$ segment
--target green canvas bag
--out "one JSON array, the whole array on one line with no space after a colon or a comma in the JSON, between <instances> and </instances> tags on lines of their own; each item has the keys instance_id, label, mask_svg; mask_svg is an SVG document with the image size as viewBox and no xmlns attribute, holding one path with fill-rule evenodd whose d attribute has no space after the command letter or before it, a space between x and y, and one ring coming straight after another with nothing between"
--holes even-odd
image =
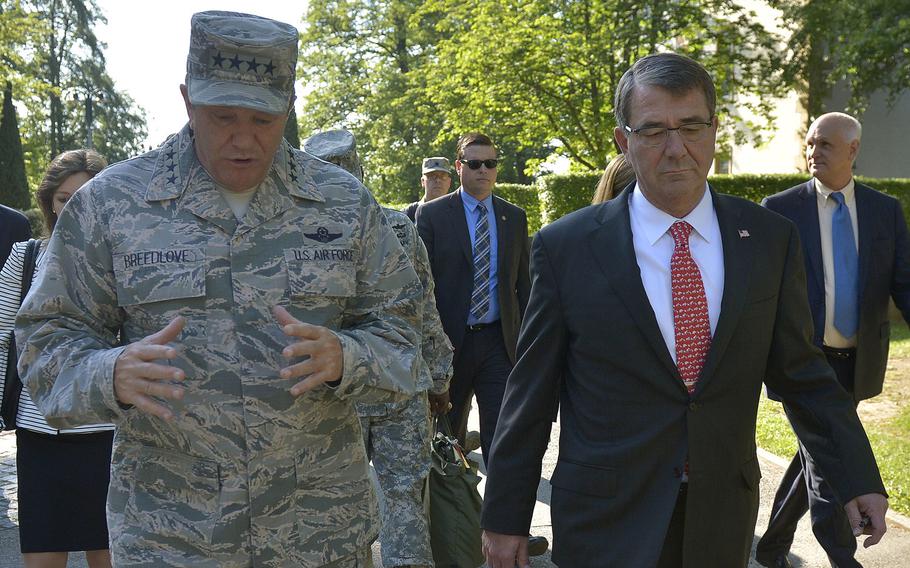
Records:
<instances>
[{"instance_id":1,"label":"green canvas bag","mask_svg":"<svg viewBox=\"0 0 910 568\"><path fill-rule=\"evenodd\" d=\"M429 499L431 543L435 565L439 568L476 568L484 563L482 548L480 521L482 498L478 490L480 480L477 463L467 458L452 433L448 419L443 416L437 418L436 434L432 443L431 459L432 465L429 476Z\"/></svg>"}]
</instances>

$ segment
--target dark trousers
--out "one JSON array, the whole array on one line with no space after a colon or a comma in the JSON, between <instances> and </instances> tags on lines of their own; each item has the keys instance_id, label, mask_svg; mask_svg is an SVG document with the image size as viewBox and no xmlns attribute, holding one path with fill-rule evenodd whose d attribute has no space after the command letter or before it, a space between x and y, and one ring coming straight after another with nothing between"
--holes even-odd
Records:
<instances>
[{"instance_id":1,"label":"dark trousers","mask_svg":"<svg viewBox=\"0 0 910 568\"><path fill-rule=\"evenodd\" d=\"M767 530L757 544L756 558L761 561L769 561L779 556L787 554L792 544L798 522L808 510L816 539L825 551L833 568L862 567L855 559L856 541L842 505L835 500L833 491L804 447L800 444L796 455L791 462L776 493ZM855 357L837 355L826 350L827 359L842 386L852 393L854 381Z\"/></svg>"},{"instance_id":2,"label":"dark trousers","mask_svg":"<svg viewBox=\"0 0 910 568\"><path fill-rule=\"evenodd\" d=\"M656 568L678 568L682 565L686 504L688 483L683 483L680 487L679 495L674 509Z\"/></svg>"},{"instance_id":3,"label":"dark trousers","mask_svg":"<svg viewBox=\"0 0 910 568\"><path fill-rule=\"evenodd\" d=\"M503 398L506 382L513 366L504 345L500 324L497 322L479 330L466 332L460 351L454 359L454 372L450 388L450 397L453 407L449 414L449 419L455 434L463 445L465 439L472 395L476 396L480 418L480 435L484 464L487 462Z\"/></svg>"}]
</instances>

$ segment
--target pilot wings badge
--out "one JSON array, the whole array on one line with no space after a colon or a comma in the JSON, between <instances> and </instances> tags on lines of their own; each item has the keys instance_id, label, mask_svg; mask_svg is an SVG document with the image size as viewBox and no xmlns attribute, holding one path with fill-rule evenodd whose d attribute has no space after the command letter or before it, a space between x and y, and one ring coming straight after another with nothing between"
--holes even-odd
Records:
<instances>
[{"instance_id":1,"label":"pilot wings badge","mask_svg":"<svg viewBox=\"0 0 910 568\"><path fill-rule=\"evenodd\" d=\"M304 233L304 236L310 239L323 243L327 243L335 240L342 236L342 233L332 233L325 227L320 227L316 229L315 233Z\"/></svg>"}]
</instances>

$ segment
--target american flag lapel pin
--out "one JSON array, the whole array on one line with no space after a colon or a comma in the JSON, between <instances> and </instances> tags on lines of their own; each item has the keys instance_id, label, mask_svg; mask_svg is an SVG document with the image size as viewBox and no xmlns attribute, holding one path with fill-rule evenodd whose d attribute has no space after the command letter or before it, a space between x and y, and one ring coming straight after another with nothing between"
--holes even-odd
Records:
<instances>
[{"instance_id":1,"label":"american flag lapel pin","mask_svg":"<svg viewBox=\"0 0 910 568\"><path fill-rule=\"evenodd\" d=\"M738 232L740 238L749 238L750 234L748 230L743 229L739 229Z\"/></svg>"}]
</instances>

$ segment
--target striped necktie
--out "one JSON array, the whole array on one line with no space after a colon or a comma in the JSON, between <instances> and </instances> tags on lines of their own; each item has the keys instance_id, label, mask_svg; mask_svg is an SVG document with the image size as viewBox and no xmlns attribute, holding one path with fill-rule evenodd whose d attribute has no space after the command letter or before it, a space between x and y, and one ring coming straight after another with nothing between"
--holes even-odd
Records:
<instances>
[{"instance_id":1,"label":"striped necktie","mask_svg":"<svg viewBox=\"0 0 910 568\"><path fill-rule=\"evenodd\" d=\"M475 226L475 238L473 250L473 266L474 270L473 281L473 290L471 300L471 314L476 319L482 319L488 311L490 303L490 294L489 290L491 261L490 254L491 243L487 210L483 203L478 203L477 208L478 216Z\"/></svg>"}]
</instances>

